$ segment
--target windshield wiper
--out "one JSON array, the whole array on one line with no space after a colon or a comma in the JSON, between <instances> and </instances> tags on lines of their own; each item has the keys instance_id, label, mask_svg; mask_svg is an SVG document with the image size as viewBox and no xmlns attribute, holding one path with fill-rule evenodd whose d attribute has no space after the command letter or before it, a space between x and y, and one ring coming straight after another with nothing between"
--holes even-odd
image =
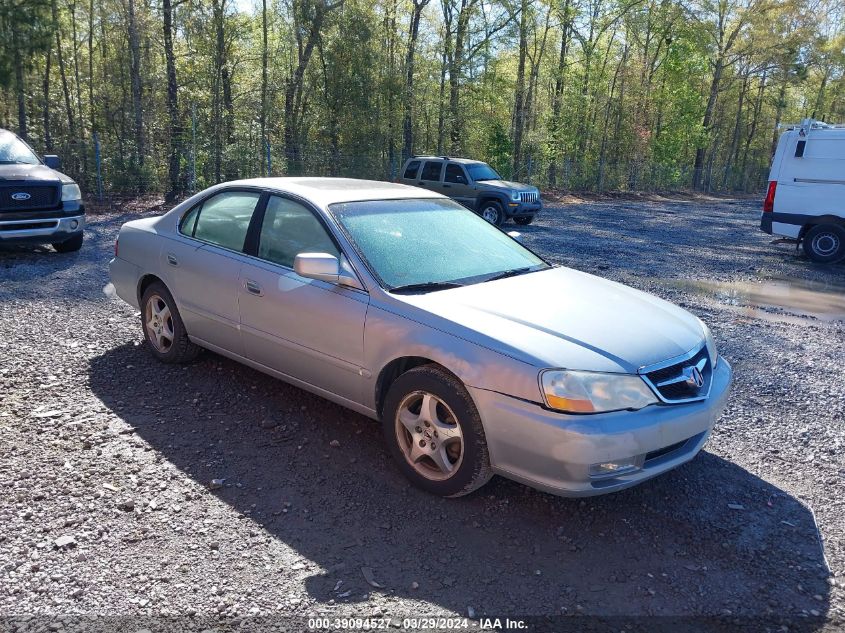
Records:
<instances>
[{"instance_id":1,"label":"windshield wiper","mask_svg":"<svg viewBox=\"0 0 845 633\"><path fill-rule=\"evenodd\" d=\"M445 282L427 282L404 285L395 287L389 291L393 293L406 293L434 291L460 287L464 285L462 284L454 282Z\"/></svg>"},{"instance_id":2,"label":"windshield wiper","mask_svg":"<svg viewBox=\"0 0 845 633\"><path fill-rule=\"evenodd\" d=\"M520 275L531 272L534 272L534 266L527 267L519 268L507 270L492 276L484 280L486 282Z\"/></svg>"}]
</instances>

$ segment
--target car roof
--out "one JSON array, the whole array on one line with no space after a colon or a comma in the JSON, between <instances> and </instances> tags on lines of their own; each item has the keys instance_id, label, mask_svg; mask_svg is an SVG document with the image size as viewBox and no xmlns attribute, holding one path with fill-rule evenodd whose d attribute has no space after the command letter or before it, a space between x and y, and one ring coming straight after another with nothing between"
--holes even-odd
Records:
<instances>
[{"instance_id":1,"label":"car roof","mask_svg":"<svg viewBox=\"0 0 845 633\"><path fill-rule=\"evenodd\" d=\"M472 159L457 157L420 155L418 156L414 156L409 160L446 160L461 164L485 164L483 161Z\"/></svg>"},{"instance_id":2,"label":"car roof","mask_svg":"<svg viewBox=\"0 0 845 633\"><path fill-rule=\"evenodd\" d=\"M443 198L441 194L416 187L391 182L346 178L322 177L273 177L238 180L226 183L224 187L249 186L258 187L296 195L323 207L336 203L357 201L391 199L424 198Z\"/></svg>"}]
</instances>

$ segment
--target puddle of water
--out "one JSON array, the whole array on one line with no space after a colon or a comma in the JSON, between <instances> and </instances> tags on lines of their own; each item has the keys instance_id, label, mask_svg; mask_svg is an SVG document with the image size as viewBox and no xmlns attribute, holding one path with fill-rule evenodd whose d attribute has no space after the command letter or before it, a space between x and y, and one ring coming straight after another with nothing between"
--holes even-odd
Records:
<instances>
[{"instance_id":1,"label":"puddle of water","mask_svg":"<svg viewBox=\"0 0 845 633\"><path fill-rule=\"evenodd\" d=\"M823 321L845 321L845 287L790 279L770 279L757 282L718 282L668 279L664 281L667 285L692 292L699 295L712 297L721 303L743 309L743 313L757 318L779 320L779 313L784 312L799 317L806 318L810 317Z\"/></svg>"}]
</instances>

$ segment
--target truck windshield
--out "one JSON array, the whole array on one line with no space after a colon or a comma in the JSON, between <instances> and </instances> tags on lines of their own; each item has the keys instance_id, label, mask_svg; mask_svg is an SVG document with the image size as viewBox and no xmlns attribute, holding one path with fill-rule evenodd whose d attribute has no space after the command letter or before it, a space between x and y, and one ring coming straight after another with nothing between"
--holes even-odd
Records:
<instances>
[{"instance_id":1,"label":"truck windshield","mask_svg":"<svg viewBox=\"0 0 845 633\"><path fill-rule=\"evenodd\" d=\"M528 273L548 268L548 264L507 235L464 207L450 200L440 199L403 199L342 203L331 205L330 210L382 285L391 290L412 290L427 291L482 282L505 276Z\"/></svg>"},{"instance_id":2,"label":"truck windshield","mask_svg":"<svg viewBox=\"0 0 845 633\"><path fill-rule=\"evenodd\" d=\"M28 164L35 165L40 164L39 159L31 149L15 135L9 132L0 132L0 164Z\"/></svg>"},{"instance_id":3,"label":"truck windshield","mask_svg":"<svg viewBox=\"0 0 845 633\"><path fill-rule=\"evenodd\" d=\"M470 177L473 181L500 180L501 176L492 168L488 165L484 163L475 163L467 165L467 169Z\"/></svg>"}]
</instances>

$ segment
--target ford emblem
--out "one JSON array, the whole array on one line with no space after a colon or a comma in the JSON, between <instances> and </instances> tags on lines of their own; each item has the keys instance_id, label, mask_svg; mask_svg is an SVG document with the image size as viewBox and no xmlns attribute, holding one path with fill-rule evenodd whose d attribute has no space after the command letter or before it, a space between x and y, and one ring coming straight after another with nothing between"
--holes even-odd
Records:
<instances>
[{"instance_id":1,"label":"ford emblem","mask_svg":"<svg viewBox=\"0 0 845 633\"><path fill-rule=\"evenodd\" d=\"M25 201L31 198L31 194L24 192L18 192L11 195L12 200L19 201Z\"/></svg>"}]
</instances>

